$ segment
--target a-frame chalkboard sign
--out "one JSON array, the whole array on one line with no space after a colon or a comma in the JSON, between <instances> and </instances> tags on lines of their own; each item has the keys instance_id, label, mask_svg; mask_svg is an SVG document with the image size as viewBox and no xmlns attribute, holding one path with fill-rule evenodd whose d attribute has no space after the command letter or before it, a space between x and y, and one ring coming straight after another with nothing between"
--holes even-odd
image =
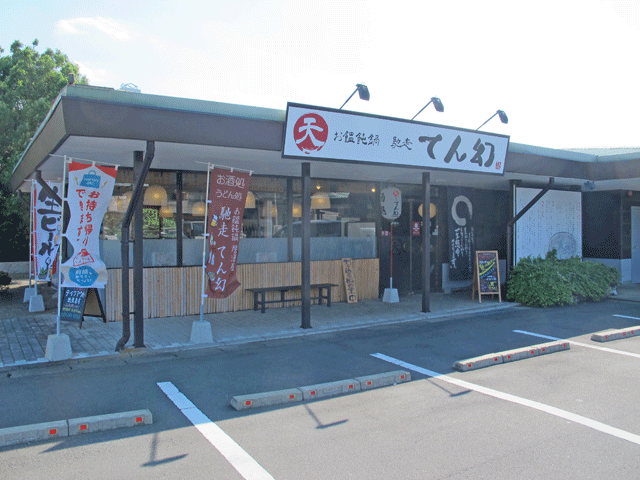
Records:
<instances>
[{"instance_id":1,"label":"a-frame chalkboard sign","mask_svg":"<svg viewBox=\"0 0 640 480\"><path fill-rule=\"evenodd\" d=\"M64 287L62 293L62 300L60 314L60 319L63 320L80 322L80 329L85 316L102 318L103 322L107 322L105 312L99 296L97 288L90 288Z\"/></svg>"},{"instance_id":2,"label":"a-frame chalkboard sign","mask_svg":"<svg viewBox=\"0 0 640 480\"><path fill-rule=\"evenodd\" d=\"M479 303L481 303L482 295L497 295L501 303L501 292L500 273L498 255L498 251L476 251L475 256L472 295L472 301L477 291Z\"/></svg>"}]
</instances>

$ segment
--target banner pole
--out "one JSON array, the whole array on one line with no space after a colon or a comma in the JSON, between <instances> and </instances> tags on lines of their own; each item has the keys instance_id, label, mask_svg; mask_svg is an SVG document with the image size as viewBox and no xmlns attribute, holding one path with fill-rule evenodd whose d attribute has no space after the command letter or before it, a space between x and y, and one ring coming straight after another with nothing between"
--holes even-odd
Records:
<instances>
[{"instance_id":1,"label":"banner pole","mask_svg":"<svg viewBox=\"0 0 640 480\"><path fill-rule=\"evenodd\" d=\"M35 191L34 180L32 180L31 188L30 205L30 225L29 264L29 288L33 287L32 286L32 276L34 268L36 268L35 264L34 251L34 244L33 240L35 227L34 222L34 211L35 201L34 197Z\"/></svg>"},{"instance_id":2,"label":"banner pole","mask_svg":"<svg viewBox=\"0 0 640 480\"><path fill-rule=\"evenodd\" d=\"M390 287L388 288L392 289L393 287L392 283L393 267L393 220L394 222L393 218L390 223Z\"/></svg>"},{"instance_id":3,"label":"banner pole","mask_svg":"<svg viewBox=\"0 0 640 480\"><path fill-rule=\"evenodd\" d=\"M67 180L67 174L68 164L67 157L65 154L64 159L63 173L61 197L62 201L62 205L60 231L60 241L58 261L58 305L57 309L56 334L60 336L61 310L61 304L63 292L61 276L62 278L62 266L63 244L63 240L66 239L66 234L64 233L65 205L67 201L66 186Z\"/></svg>"},{"instance_id":4,"label":"banner pole","mask_svg":"<svg viewBox=\"0 0 640 480\"><path fill-rule=\"evenodd\" d=\"M201 306L200 307L200 321L204 322L204 300L206 296L205 294L206 258L208 233L207 232L208 228L209 206L210 202L209 198L210 176L212 165L208 162L206 192L204 220L203 237L202 272Z\"/></svg>"}]
</instances>

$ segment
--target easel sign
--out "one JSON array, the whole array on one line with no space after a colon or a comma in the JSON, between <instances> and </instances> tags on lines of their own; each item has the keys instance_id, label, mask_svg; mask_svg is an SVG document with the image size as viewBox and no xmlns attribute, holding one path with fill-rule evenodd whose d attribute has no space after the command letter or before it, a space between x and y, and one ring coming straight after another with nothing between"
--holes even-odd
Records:
<instances>
[{"instance_id":1,"label":"easel sign","mask_svg":"<svg viewBox=\"0 0 640 480\"><path fill-rule=\"evenodd\" d=\"M475 255L474 276L472 295L472 301L475 297L476 292L478 292L478 299L480 304L482 295L497 295L501 303L501 288L499 268L498 251L476 251Z\"/></svg>"},{"instance_id":2,"label":"easel sign","mask_svg":"<svg viewBox=\"0 0 640 480\"><path fill-rule=\"evenodd\" d=\"M106 317L98 292L97 288L64 287L62 294L63 296L61 305L60 320L74 321L79 322L81 327L85 316L102 318L103 322L107 322Z\"/></svg>"}]
</instances>

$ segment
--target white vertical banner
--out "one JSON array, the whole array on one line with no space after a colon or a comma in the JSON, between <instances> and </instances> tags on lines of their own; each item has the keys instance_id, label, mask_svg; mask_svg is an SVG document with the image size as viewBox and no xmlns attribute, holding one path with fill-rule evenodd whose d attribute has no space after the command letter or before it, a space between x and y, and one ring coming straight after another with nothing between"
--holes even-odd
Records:
<instances>
[{"instance_id":1,"label":"white vertical banner","mask_svg":"<svg viewBox=\"0 0 640 480\"><path fill-rule=\"evenodd\" d=\"M61 285L66 287L103 288L107 282L107 273L105 263L100 259L99 244L99 237L102 221L111 199L115 182L117 167L92 165L71 161L69 167L67 201L70 211L70 219L65 235L71 250L69 259L61 265L62 281Z\"/></svg>"},{"instance_id":2,"label":"white vertical banner","mask_svg":"<svg viewBox=\"0 0 640 480\"><path fill-rule=\"evenodd\" d=\"M60 243L62 206L52 197L38 184L34 184L34 218L35 244L33 248L36 280L41 280L50 281L53 271ZM61 184L47 182L48 186L61 197L62 193Z\"/></svg>"}]
</instances>

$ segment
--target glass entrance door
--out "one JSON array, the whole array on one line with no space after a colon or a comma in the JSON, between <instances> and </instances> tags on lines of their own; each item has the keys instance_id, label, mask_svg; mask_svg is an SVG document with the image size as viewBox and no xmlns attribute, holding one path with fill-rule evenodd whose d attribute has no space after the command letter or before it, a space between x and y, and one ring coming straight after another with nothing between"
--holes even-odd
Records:
<instances>
[{"instance_id":1,"label":"glass entrance door","mask_svg":"<svg viewBox=\"0 0 640 480\"><path fill-rule=\"evenodd\" d=\"M400 187L403 197L401 215L393 223L393 247L391 247L391 221L383 219L381 223L380 252L380 294L384 293L384 288L389 288L390 268L390 255L393 250L392 269L393 288L397 289L400 296L422 293L422 230L425 224L425 219L421 214L426 215L426 223L430 229L431 278L430 283L432 291L441 291L442 287L441 281L442 247L438 245L439 235L443 230L439 224L438 205L438 197L433 193L438 190L432 187L432 207L425 209L421 208L421 199L419 195L419 188L412 186L404 188ZM430 218L431 213L435 214Z\"/></svg>"}]
</instances>

